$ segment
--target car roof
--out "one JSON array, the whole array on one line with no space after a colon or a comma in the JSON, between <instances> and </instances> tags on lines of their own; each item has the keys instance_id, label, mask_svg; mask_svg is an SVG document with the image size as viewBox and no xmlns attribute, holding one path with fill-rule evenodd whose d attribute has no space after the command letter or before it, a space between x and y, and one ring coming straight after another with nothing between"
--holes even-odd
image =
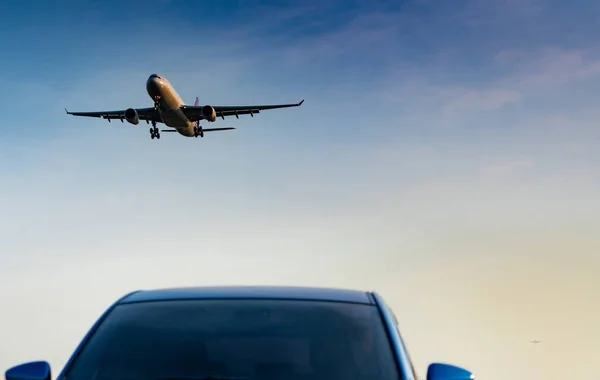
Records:
<instances>
[{"instance_id":1,"label":"car roof","mask_svg":"<svg viewBox=\"0 0 600 380\"><path fill-rule=\"evenodd\" d=\"M209 287L191 287L145 290L136 291L122 298L119 303L126 303L175 300L206 299L277 299L326 301L369 304L373 304L372 298L369 292L347 289L308 287L278 286L213 286Z\"/></svg>"}]
</instances>

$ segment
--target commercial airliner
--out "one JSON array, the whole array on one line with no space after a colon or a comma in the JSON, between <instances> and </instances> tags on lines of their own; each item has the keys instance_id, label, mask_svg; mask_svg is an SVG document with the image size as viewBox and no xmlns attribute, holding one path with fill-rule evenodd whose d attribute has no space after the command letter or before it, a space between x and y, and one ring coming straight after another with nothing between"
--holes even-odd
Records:
<instances>
[{"instance_id":1,"label":"commercial airliner","mask_svg":"<svg viewBox=\"0 0 600 380\"><path fill-rule=\"evenodd\" d=\"M132 124L137 125L141 120L145 120L147 124L152 124L150 131L150 137L160 139L160 132L177 132L181 135L188 137L204 137L204 132L218 131L236 129L232 127L216 128L204 128L200 126L200 121L205 120L209 122L215 122L218 116L224 120L225 116L236 116L250 114L252 117L264 110L302 106L304 100L294 104L242 106L224 106L198 105L199 101L197 97L193 106L186 105L182 99L167 79L157 74L151 74L146 83L147 94L154 100L154 108L129 108L125 110L86 112L69 112L66 108L65 110L69 115L103 118L108 120L115 119L125 120ZM162 123L173 129L163 129L159 131L156 123Z\"/></svg>"}]
</instances>

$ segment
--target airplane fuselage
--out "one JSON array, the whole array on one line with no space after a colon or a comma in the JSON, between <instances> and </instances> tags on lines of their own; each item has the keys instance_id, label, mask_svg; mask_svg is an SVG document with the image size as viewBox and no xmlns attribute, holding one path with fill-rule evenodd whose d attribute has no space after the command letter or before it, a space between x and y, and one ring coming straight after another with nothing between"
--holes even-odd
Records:
<instances>
[{"instance_id":1,"label":"airplane fuselage","mask_svg":"<svg viewBox=\"0 0 600 380\"><path fill-rule=\"evenodd\" d=\"M194 131L195 123L189 120L180 107L186 104L167 79L153 73L148 79L146 85L147 93L153 100L158 96L158 111L163 122L167 126L175 129L182 135L188 137L194 137Z\"/></svg>"}]
</instances>

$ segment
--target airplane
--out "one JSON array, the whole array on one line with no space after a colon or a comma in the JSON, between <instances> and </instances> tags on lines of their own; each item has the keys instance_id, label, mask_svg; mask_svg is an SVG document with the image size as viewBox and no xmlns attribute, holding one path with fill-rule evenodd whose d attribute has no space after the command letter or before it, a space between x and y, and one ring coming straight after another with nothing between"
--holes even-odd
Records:
<instances>
[{"instance_id":1,"label":"airplane","mask_svg":"<svg viewBox=\"0 0 600 380\"><path fill-rule=\"evenodd\" d=\"M304 100L293 104L260 105L244 106L224 106L200 105L197 96L193 106L186 105L169 81L164 77L157 74L151 74L147 80L146 89L148 94L154 102L154 107L144 108L128 108L124 110L87 112L71 112L64 108L68 115L94 117L106 119L110 122L113 119L125 120L132 124L137 125L142 120L151 125L150 134L151 139L160 139L160 132L177 132L184 137L204 137L205 132L228 130L236 129L234 127L212 128L203 128L200 124L201 119L210 122L215 122L217 117L234 116L239 119L239 115L249 114L253 117L264 110L302 106ZM158 130L157 123L162 123L173 129Z\"/></svg>"},{"instance_id":2,"label":"airplane","mask_svg":"<svg viewBox=\"0 0 600 380\"><path fill-rule=\"evenodd\" d=\"M531 340L533 341L529 341L534 344L541 343L541 341L537 340Z\"/></svg>"}]
</instances>

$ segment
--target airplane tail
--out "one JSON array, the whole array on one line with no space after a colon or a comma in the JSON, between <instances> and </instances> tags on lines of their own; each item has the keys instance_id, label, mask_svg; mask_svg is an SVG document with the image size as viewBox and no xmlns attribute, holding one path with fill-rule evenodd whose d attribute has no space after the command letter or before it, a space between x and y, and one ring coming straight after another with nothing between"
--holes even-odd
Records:
<instances>
[{"instance_id":1,"label":"airplane tail","mask_svg":"<svg viewBox=\"0 0 600 380\"><path fill-rule=\"evenodd\" d=\"M199 105L199 99L197 96L195 99L194 105L195 107ZM196 121L196 127L199 127L200 123L199 121L200 120Z\"/></svg>"}]
</instances>

